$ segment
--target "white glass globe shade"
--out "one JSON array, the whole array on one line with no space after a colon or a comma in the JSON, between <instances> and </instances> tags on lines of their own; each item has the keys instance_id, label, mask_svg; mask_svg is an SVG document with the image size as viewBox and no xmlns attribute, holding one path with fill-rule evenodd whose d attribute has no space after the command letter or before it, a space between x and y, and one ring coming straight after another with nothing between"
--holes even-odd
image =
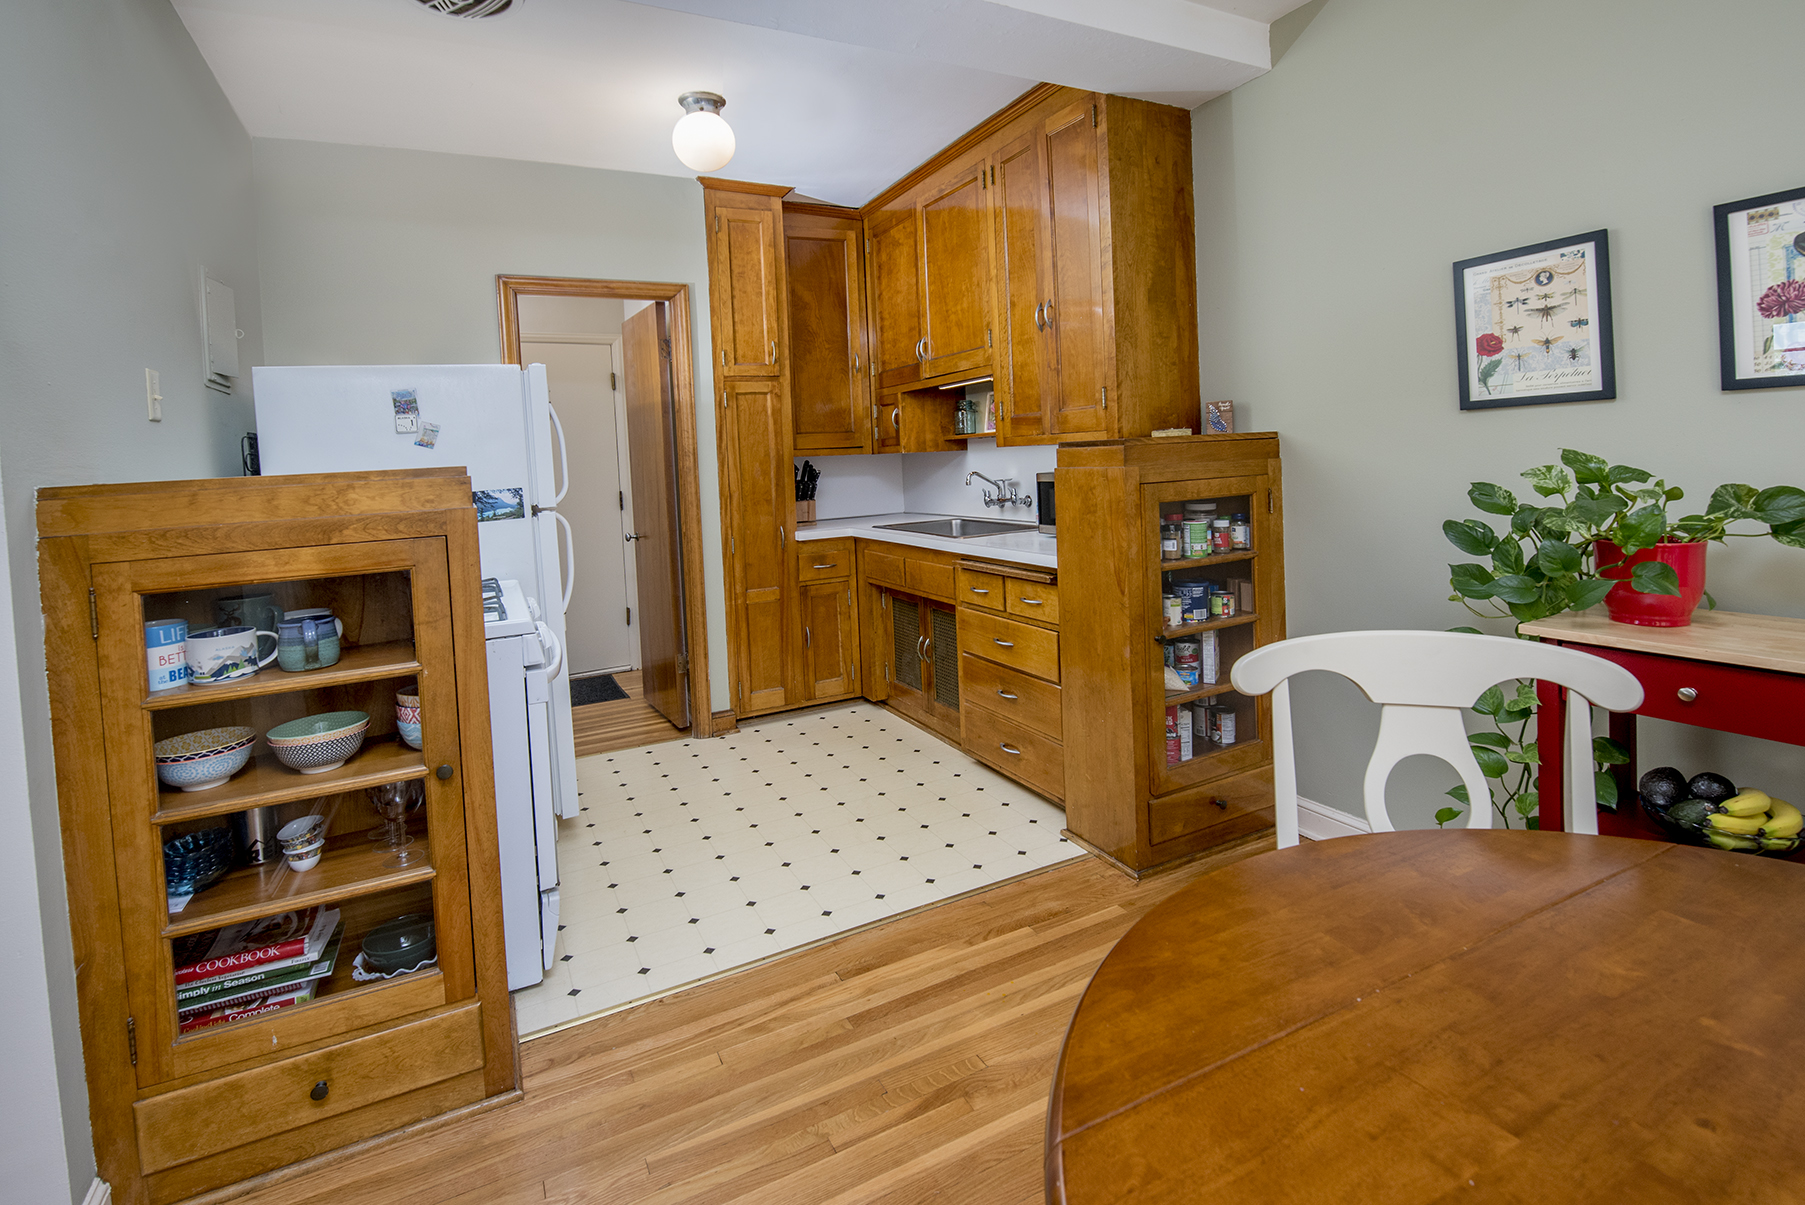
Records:
<instances>
[{"instance_id":1,"label":"white glass globe shade","mask_svg":"<svg viewBox=\"0 0 1805 1205\"><path fill-rule=\"evenodd\" d=\"M734 134L726 121L716 113L699 110L686 114L676 122L672 135L672 144L677 157L690 169L704 173L718 170L730 161L736 149Z\"/></svg>"}]
</instances>

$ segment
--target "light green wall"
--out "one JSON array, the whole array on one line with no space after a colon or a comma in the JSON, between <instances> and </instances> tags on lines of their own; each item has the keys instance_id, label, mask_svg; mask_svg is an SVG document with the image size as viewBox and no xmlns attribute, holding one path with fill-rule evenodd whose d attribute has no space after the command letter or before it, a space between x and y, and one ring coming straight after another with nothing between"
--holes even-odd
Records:
<instances>
[{"instance_id":1,"label":"light green wall","mask_svg":"<svg viewBox=\"0 0 1805 1205\"><path fill-rule=\"evenodd\" d=\"M235 289L245 375L259 355L258 288L252 218L249 140L168 0L3 0L0 11L0 307L0 380L4 380L0 481L4 482L6 627L0 685L14 696L0 703L0 911L0 1066L7 1069L6 1123L0 1127L0 1196L21 1202L78 1199L88 1191L94 1168L80 1048L51 746L35 548L34 491L42 485L236 475L238 438L251 424L248 397L226 397L203 388L198 284L204 267ZM164 422L147 422L144 368L160 371Z\"/></svg>"},{"instance_id":2,"label":"light green wall","mask_svg":"<svg viewBox=\"0 0 1805 1205\"><path fill-rule=\"evenodd\" d=\"M268 336L267 364L497 363L501 360L495 276L501 274L676 282L690 286L711 693L716 711L729 705L702 191L695 180L489 158L260 138L254 143L259 248Z\"/></svg>"},{"instance_id":3,"label":"light green wall","mask_svg":"<svg viewBox=\"0 0 1805 1205\"><path fill-rule=\"evenodd\" d=\"M1464 492L1472 479L1519 485L1516 474L1573 446L1656 471L1700 499L1723 481L1804 484L1805 390L1719 391L1712 205L1805 184L1805 163L1785 98L1800 74L1797 0L1476 3L1472 0L1326 0L1275 26L1275 47L1295 37L1272 72L1194 113L1202 369L1204 395L1234 398L1241 430L1277 429L1284 453L1290 634L1384 627L1442 628L1466 621L1464 611L1447 601L1447 563L1465 559L1440 536L1441 519L1471 515ZM1451 271L1453 261L1603 227L1610 231L1618 400L1464 413L1457 409ZM1297 692L1301 793L1341 808L1359 810L1359 778L1377 721L1356 691L1306 680ZM1709 553L1710 588L1724 609L1805 616L1805 553L1741 540ZM1644 766L1670 759L1689 773L1712 767L1783 792L1799 790L1805 762L1797 750L1645 722Z\"/></svg>"}]
</instances>

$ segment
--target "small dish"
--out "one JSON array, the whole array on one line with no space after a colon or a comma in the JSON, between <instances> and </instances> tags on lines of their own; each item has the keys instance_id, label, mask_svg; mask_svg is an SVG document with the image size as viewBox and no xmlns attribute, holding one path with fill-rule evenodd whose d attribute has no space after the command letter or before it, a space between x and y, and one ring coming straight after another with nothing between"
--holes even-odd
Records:
<instances>
[{"instance_id":1,"label":"small dish","mask_svg":"<svg viewBox=\"0 0 1805 1205\"><path fill-rule=\"evenodd\" d=\"M315 814L311 814L286 823L277 833L277 837L286 852L304 846L309 845L322 838L326 822L325 817Z\"/></svg>"},{"instance_id":2,"label":"small dish","mask_svg":"<svg viewBox=\"0 0 1805 1205\"><path fill-rule=\"evenodd\" d=\"M285 858L290 869L299 872L312 869L320 860L325 843L322 837L310 843L290 849L285 849Z\"/></svg>"}]
</instances>

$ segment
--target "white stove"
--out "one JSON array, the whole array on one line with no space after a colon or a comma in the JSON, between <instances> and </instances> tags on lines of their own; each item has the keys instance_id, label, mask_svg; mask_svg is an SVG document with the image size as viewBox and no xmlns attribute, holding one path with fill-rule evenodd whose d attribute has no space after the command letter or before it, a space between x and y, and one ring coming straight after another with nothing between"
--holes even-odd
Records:
<instances>
[{"instance_id":1,"label":"white stove","mask_svg":"<svg viewBox=\"0 0 1805 1205\"><path fill-rule=\"evenodd\" d=\"M540 983L554 956L559 908L556 818L553 797L554 758L550 722L552 683L562 670L562 652L548 626L540 620L538 607L513 580L484 579L483 595L506 957L510 991Z\"/></svg>"}]
</instances>

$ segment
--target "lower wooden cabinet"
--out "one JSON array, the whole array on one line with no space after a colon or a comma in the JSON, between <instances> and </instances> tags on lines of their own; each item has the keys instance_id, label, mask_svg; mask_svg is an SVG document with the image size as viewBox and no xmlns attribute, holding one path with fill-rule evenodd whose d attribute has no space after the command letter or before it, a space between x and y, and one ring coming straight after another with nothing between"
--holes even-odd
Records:
<instances>
[{"instance_id":1,"label":"lower wooden cabinet","mask_svg":"<svg viewBox=\"0 0 1805 1205\"><path fill-rule=\"evenodd\" d=\"M958 740L960 731L960 690L958 672L958 627L956 610L948 604L902 592L883 590L881 623L890 674L888 696L889 706L950 740Z\"/></svg>"},{"instance_id":2,"label":"lower wooden cabinet","mask_svg":"<svg viewBox=\"0 0 1805 1205\"><path fill-rule=\"evenodd\" d=\"M961 742L967 753L1041 793L1059 801L1065 793L1058 587L1055 574L1014 565L962 560L957 564L962 678L965 689Z\"/></svg>"}]
</instances>

